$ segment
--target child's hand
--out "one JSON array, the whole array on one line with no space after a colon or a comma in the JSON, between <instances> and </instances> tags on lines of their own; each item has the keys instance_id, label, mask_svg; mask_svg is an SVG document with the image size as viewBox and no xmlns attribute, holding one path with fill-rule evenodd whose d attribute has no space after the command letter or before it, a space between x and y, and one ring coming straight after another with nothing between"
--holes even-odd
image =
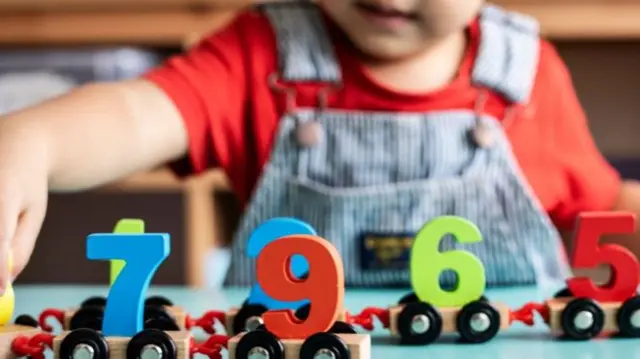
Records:
<instances>
[{"instance_id":1,"label":"child's hand","mask_svg":"<svg viewBox=\"0 0 640 359\"><path fill-rule=\"evenodd\" d=\"M44 218L49 191L75 191L98 187L140 171L153 168L184 156L187 150L187 136L181 115L168 96L159 88L143 80L134 80L127 82L86 86L71 93L0 119L0 296L4 291L8 282L13 280L25 267L30 257ZM13 254L13 266L9 270L7 260L9 253Z\"/></svg>"},{"instance_id":2,"label":"child's hand","mask_svg":"<svg viewBox=\"0 0 640 359\"><path fill-rule=\"evenodd\" d=\"M47 195L47 174L46 153L43 146L36 143L37 136L33 131L28 138L19 134L26 132L12 129L4 123L0 131L0 295L4 294L8 284L24 269L30 257L46 211ZM8 263L11 255L13 263Z\"/></svg>"}]
</instances>

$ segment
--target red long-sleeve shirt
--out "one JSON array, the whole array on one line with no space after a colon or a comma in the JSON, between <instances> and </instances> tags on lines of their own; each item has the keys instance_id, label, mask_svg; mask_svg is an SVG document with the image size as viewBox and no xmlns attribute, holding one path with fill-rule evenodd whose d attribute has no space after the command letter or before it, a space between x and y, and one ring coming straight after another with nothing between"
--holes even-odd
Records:
<instances>
[{"instance_id":1,"label":"red long-sleeve shirt","mask_svg":"<svg viewBox=\"0 0 640 359\"><path fill-rule=\"evenodd\" d=\"M278 122L284 111L284 98L271 90L267 82L267 77L277 69L277 53L274 33L266 17L258 13L248 12L241 15L224 29L209 36L186 54L174 57L145 76L165 90L182 114L189 137L189 155L181 174L198 173L215 166L225 170L240 201L246 203L269 156ZM569 72L557 52L548 42L541 40L539 67L530 103L518 111L514 123L507 128L507 134L519 163L535 193L556 224L562 228L572 227L577 213L587 210L609 210L615 202L621 183L618 173L607 163L594 144L585 116L574 90ZM337 55L343 69L343 89L329 99L329 107L349 110L426 112L447 109L472 109L480 90L471 84L471 73L479 44L480 30L477 20L470 28L469 47L457 77L444 88L424 95L407 94L392 90L370 78L358 59L355 51L338 28L328 23ZM507 104L499 95L491 94L485 112L502 120ZM297 87L299 106L315 105L317 86L307 85Z\"/></svg>"}]
</instances>

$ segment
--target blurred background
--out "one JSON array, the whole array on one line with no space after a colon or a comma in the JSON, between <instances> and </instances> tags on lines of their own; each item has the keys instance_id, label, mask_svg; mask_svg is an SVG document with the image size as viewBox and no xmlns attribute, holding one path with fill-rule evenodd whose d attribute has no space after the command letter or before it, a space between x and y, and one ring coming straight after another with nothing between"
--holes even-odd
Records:
<instances>
[{"instance_id":1,"label":"blurred background","mask_svg":"<svg viewBox=\"0 0 640 359\"><path fill-rule=\"evenodd\" d=\"M0 115L67 91L88 81L108 81L137 76L170 55L182 51L203 36L228 22L239 8L248 5L249 0L0 0ZM238 220L238 208L222 174L214 172L180 184L164 168L148 173L141 173L123 181L89 193L58 195L53 196L39 242L31 262L17 283L86 284L106 283L108 279L108 264L85 260L85 237L92 232L109 232L120 218L141 218L146 221L147 231L171 233L172 237L172 254L154 279L154 283L200 287L217 285L218 279L208 275L224 264L225 258L216 254L215 248L228 240ZM627 177L640 178L640 74L640 0L497 0L497 4L535 16L541 21L544 34L555 43L570 69L580 98L586 110L597 144L613 164Z\"/></svg>"}]
</instances>

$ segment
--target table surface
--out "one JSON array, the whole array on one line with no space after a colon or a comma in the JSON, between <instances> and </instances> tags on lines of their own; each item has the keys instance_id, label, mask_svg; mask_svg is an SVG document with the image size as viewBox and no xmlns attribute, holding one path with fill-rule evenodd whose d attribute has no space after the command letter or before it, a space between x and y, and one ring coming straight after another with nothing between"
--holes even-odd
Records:
<instances>
[{"instance_id":1,"label":"table surface","mask_svg":"<svg viewBox=\"0 0 640 359\"><path fill-rule=\"evenodd\" d=\"M397 345L397 339L390 337L384 329L377 329L372 334L372 359L403 358L416 358L423 355L429 355L433 358L444 358L451 359L471 357L475 359L556 359L606 359L611 358L640 359L640 339L609 339L605 338L582 342L563 341L553 337L542 323L530 328L521 324L514 324L510 329L501 332L490 342L477 345L457 344L455 336L446 336L426 347L405 347ZM38 315L45 308L63 308L76 306L83 300L92 295L106 295L107 287L25 286L17 286L15 315L22 314ZM248 293L248 289L228 289L221 292L210 290L195 290L172 287L151 287L149 294L164 295L178 305L182 306L192 315L197 316L208 310L224 310L242 303ZM345 300L345 306L352 312L357 312L368 306L378 306L385 307L396 302L407 290L348 290ZM490 300L502 302L515 309L530 301L539 301L545 299L536 288L515 288L517 289L489 290L486 295Z\"/></svg>"}]
</instances>

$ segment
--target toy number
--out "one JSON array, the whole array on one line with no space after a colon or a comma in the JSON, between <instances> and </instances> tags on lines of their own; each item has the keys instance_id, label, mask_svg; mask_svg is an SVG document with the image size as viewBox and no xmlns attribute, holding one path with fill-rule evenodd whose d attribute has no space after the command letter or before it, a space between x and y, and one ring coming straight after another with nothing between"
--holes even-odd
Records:
<instances>
[{"instance_id":1,"label":"toy number","mask_svg":"<svg viewBox=\"0 0 640 359\"><path fill-rule=\"evenodd\" d=\"M13 287L11 282L9 282L3 295L0 299L0 325L5 325L10 322L14 312L15 306L15 295ZM10 270L13 266L13 258L11 254L9 254L7 264Z\"/></svg>"},{"instance_id":2,"label":"toy number","mask_svg":"<svg viewBox=\"0 0 640 359\"><path fill-rule=\"evenodd\" d=\"M257 258L268 244L282 237L299 234L304 235L316 235L315 230L309 225L296 219L288 218L274 218L265 222L254 231L249 238L247 244L247 254L249 258ZM249 304L259 304L263 305L269 310L290 309L295 310L308 303L308 301L284 302L275 300L265 293L259 284L255 284L251 290L247 302ZM299 278L308 272L309 267L305 258L299 255L294 255L291 259L291 270L295 278Z\"/></svg>"},{"instance_id":3,"label":"toy number","mask_svg":"<svg viewBox=\"0 0 640 359\"><path fill-rule=\"evenodd\" d=\"M137 219L121 219L116 225L114 231L115 234L139 234L145 232L145 225L144 221ZM113 285L117 277L124 267L125 262L121 260L112 260L110 264L110 286Z\"/></svg>"},{"instance_id":4,"label":"toy number","mask_svg":"<svg viewBox=\"0 0 640 359\"><path fill-rule=\"evenodd\" d=\"M144 299L152 278L161 263L168 257L170 250L170 240L168 234L93 234L88 237L87 244L87 257L92 260L110 260L119 259L124 261L125 265L110 289L104 314L102 333L106 336L114 336L131 337L143 329L143 317Z\"/></svg>"},{"instance_id":5,"label":"toy number","mask_svg":"<svg viewBox=\"0 0 640 359\"><path fill-rule=\"evenodd\" d=\"M574 297L585 297L604 302L623 301L634 295L639 282L639 264L637 259L631 251L621 246L613 244L598 245L601 236L608 234L626 234L633 233L636 228L635 214L616 212L592 212L579 215L572 257L572 267L580 269L594 269L599 265L609 265L611 269L611 276L608 284L601 287L596 286L590 278L578 277L567 280L567 285Z\"/></svg>"},{"instance_id":6,"label":"toy number","mask_svg":"<svg viewBox=\"0 0 640 359\"><path fill-rule=\"evenodd\" d=\"M280 339L304 339L316 333L328 331L338 318L339 313L343 310L344 289L344 275L343 266L338 250L325 240L316 236L304 235L294 235L281 238L267 245L257 259L257 276L258 282L269 296L281 301L295 301L307 298L312 302L309 314L305 321L301 321L295 317L291 309L265 312L262 317L266 328ZM302 281L295 278L289 269L290 259L295 253L304 256L309 264L309 270L308 277Z\"/></svg>"},{"instance_id":7,"label":"toy number","mask_svg":"<svg viewBox=\"0 0 640 359\"><path fill-rule=\"evenodd\" d=\"M411 281L414 291L419 299L438 307L458 307L466 304L481 297L484 292L486 285L485 270L480 260L471 253L459 250L444 252L439 252L439 243L446 234L451 234L455 240L461 243L476 243L482 241L482 236L478 228L471 222L462 218L450 216L444 216L431 221L422 228L415 238L410 257L410 265ZM457 273L457 285L453 291L446 291L441 288L439 279L442 272L448 269Z\"/></svg>"}]
</instances>

